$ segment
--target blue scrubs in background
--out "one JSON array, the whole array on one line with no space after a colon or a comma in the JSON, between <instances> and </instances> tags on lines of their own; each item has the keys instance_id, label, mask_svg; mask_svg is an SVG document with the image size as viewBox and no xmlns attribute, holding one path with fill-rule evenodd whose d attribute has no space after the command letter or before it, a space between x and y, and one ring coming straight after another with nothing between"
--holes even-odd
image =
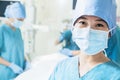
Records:
<instances>
[{"instance_id":1,"label":"blue scrubs in background","mask_svg":"<svg viewBox=\"0 0 120 80\"><path fill-rule=\"evenodd\" d=\"M78 65L79 67L78 61L79 61L77 56L75 57L74 57L66 59L58 64L54 71L51 75L49 79L50 80L120 80L120 75L119 77L120 73L120 66L119 66L111 61L100 64L96 66L85 74L84 76L80 76L79 73L79 69Z\"/></svg>"},{"instance_id":2,"label":"blue scrubs in background","mask_svg":"<svg viewBox=\"0 0 120 80\"><path fill-rule=\"evenodd\" d=\"M59 41L62 42L65 40L65 46L64 44L63 48L67 48L71 50L79 50L79 47L74 43L72 39L72 35L71 30L66 30L60 34L62 35L60 36Z\"/></svg>"},{"instance_id":3,"label":"blue scrubs in background","mask_svg":"<svg viewBox=\"0 0 120 80\"><path fill-rule=\"evenodd\" d=\"M63 47L60 51L62 53L68 56L74 56L72 54L72 50L80 50L80 49L76 44L74 41L73 43L71 30L64 30L66 31L62 32L60 37L59 40L60 43L64 41L65 41L65 45Z\"/></svg>"},{"instance_id":4,"label":"blue scrubs in background","mask_svg":"<svg viewBox=\"0 0 120 80\"><path fill-rule=\"evenodd\" d=\"M20 30L19 30L17 27L15 31L11 29L8 25L4 24L0 26L0 57L1 57L6 60L12 63L14 63L24 69L25 63L24 53L24 49L23 42ZM4 65L0 64L0 80L8 80L16 77L18 75L16 74L8 67Z\"/></svg>"}]
</instances>

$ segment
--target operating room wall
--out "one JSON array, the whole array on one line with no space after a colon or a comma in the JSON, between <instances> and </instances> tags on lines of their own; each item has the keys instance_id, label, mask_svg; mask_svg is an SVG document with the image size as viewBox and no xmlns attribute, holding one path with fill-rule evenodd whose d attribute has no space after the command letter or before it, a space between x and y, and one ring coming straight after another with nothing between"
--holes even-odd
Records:
<instances>
[{"instance_id":1,"label":"operating room wall","mask_svg":"<svg viewBox=\"0 0 120 80\"><path fill-rule=\"evenodd\" d=\"M120 0L116 0L117 4L117 23L119 27L120 25Z\"/></svg>"},{"instance_id":2,"label":"operating room wall","mask_svg":"<svg viewBox=\"0 0 120 80\"><path fill-rule=\"evenodd\" d=\"M50 0L52 1L48 0L26 0L24 1L25 5L29 4L29 2L32 2L32 4L35 8L35 16L34 14L35 19L33 23L34 25L30 26L34 28L31 29L34 29L34 50L32 52L28 53L31 59L33 59L38 56L46 55L48 54L57 53L61 47L61 45L56 46L54 45L55 41L59 36L60 35L60 31L62 31L65 26L64 21L67 20L71 20L72 16L72 0ZM26 43L26 38L23 37L25 42L26 45ZM26 27L27 29L28 25L26 25L25 27L24 25L24 29ZM23 31L23 36L25 36L24 32ZM26 48L26 47L25 45L25 50Z\"/></svg>"}]
</instances>

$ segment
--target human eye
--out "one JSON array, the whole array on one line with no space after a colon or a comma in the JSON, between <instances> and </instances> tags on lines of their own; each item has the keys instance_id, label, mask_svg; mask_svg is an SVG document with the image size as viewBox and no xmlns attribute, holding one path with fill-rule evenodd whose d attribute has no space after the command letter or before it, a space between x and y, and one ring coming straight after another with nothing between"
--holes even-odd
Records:
<instances>
[{"instance_id":1,"label":"human eye","mask_svg":"<svg viewBox=\"0 0 120 80\"><path fill-rule=\"evenodd\" d=\"M79 21L79 24L84 25L87 23L84 21Z\"/></svg>"},{"instance_id":2,"label":"human eye","mask_svg":"<svg viewBox=\"0 0 120 80\"><path fill-rule=\"evenodd\" d=\"M97 26L95 27L104 27L104 25L99 23L95 25Z\"/></svg>"},{"instance_id":3,"label":"human eye","mask_svg":"<svg viewBox=\"0 0 120 80\"><path fill-rule=\"evenodd\" d=\"M87 22L86 21L82 21L82 20L78 22L78 26L81 28L83 28L87 26Z\"/></svg>"},{"instance_id":4,"label":"human eye","mask_svg":"<svg viewBox=\"0 0 120 80\"><path fill-rule=\"evenodd\" d=\"M107 30L108 28L106 24L101 23L97 23L94 28L94 29L101 30Z\"/></svg>"}]
</instances>

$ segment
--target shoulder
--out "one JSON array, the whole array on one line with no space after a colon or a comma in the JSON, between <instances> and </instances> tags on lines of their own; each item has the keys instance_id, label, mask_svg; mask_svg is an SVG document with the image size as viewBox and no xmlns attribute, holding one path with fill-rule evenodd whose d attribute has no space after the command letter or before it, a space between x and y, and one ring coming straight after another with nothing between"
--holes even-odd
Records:
<instances>
[{"instance_id":1,"label":"shoulder","mask_svg":"<svg viewBox=\"0 0 120 80\"><path fill-rule=\"evenodd\" d=\"M117 36L120 35L120 27L117 27L115 30L114 36L115 36L119 37Z\"/></svg>"},{"instance_id":2,"label":"shoulder","mask_svg":"<svg viewBox=\"0 0 120 80\"><path fill-rule=\"evenodd\" d=\"M120 66L115 63L116 62L111 61L109 62L107 62L106 65L108 67L112 69L110 70L116 70L120 71Z\"/></svg>"},{"instance_id":3,"label":"shoulder","mask_svg":"<svg viewBox=\"0 0 120 80\"><path fill-rule=\"evenodd\" d=\"M0 25L0 31L4 29L5 24L1 24L3 25Z\"/></svg>"},{"instance_id":4,"label":"shoulder","mask_svg":"<svg viewBox=\"0 0 120 80\"><path fill-rule=\"evenodd\" d=\"M70 39L72 35L71 30L67 30L63 32L62 35L65 39Z\"/></svg>"},{"instance_id":5,"label":"shoulder","mask_svg":"<svg viewBox=\"0 0 120 80\"><path fill-rule=\"evenodd\" d=\"M17 30L20 34L21 33L21 29L17 28Z\"/></svg>"},{"instance_id":6,"label":"shoulder","mask_svg":"<svg viewBox=\"0 0 120 80\"><path fill-rule=\"evenodd\" d=\"M57 67L56 67L58 71L68 71L76 67L79 67L77 66L78 64L78 57L77 56L75 57L71 57L64 60L59 63L58 63Z\"/></svg>"},{"instance_id":7,"label":"shoulder","mask_svg":"<svg viewBox=\"0 0 120 80\"><path fill-rule=\"evenodd\" d=\"M4 23L0 25L0 31L8 30L9 26Z\"/></svg>"},{"instance_id":8,"label":"shoulder","mask_svg":"<svg viewBox=\"0 0 120 80\"><path fill-rule=\"evenodd\" d=\"M63 33L63 34L70 35L72 34L71 31L72 30L65 30Z\"/></svg>"},{"instance_id":9,"label":"shoulder","mask_svg":"<svg viewBox=\"0 0 120 80\"><path fill-rule=\"evenodd\" d=\"M120 75L120 66L115 63L111 61L110 62L106 64L107 72L108 70L109 74L113 75L114 73L114 76L113 77L118 75L119 73Z\"/></svg>"},{"instance_id":10,"label":"shoulder","mask_svg":"<svg viewBox=\"0 0 120 80\"><path fill-rule=\"evenodd\" d=\"M72 58L68 58L62 61L60 63L58 63L58 65L56 67L53 73L51 74L51 76L50 76L50 80L63 80L64 77L64 80L74 80L74 79L76 80L77 77L75 77L77 75L77 69L78 69L78 57L72 57ZM73 79L73 78L75 78Z\"/></svg>"},{"instance_id":11,"label":"shoulder","mask_svg":"<svg viewBox=\"0 0 120 80\"><path fill-rule=\"evenodd\" d=\"M120 71L120 66L114 63L113 63L110 70L111 72L111 80L120 80L120 75L119 77Z\"/></svg>"},{"instance_id":12,"label":"shoulder","mask_svg":"<svg viewBox=\"0 0 120 80\"><path fill-rule=\"evenodd\" d=\"M0 33L4 33L2 32L6 30L6 25L5 24L1 24L0 27Z\"/></svg>"},{"instance_id":13,"label":"shoulder","mask_svg":"<svg viewBox=\"0 0 120 80\"><path fill-rule=\"evenodd\" d=\"M62 65L60 66L65 65L67 64L68 65L72 64L76 62L78 62L78 56L74 56L76 57L70 57L60 62L59 65Z\"/></svg>"}]
</instances>

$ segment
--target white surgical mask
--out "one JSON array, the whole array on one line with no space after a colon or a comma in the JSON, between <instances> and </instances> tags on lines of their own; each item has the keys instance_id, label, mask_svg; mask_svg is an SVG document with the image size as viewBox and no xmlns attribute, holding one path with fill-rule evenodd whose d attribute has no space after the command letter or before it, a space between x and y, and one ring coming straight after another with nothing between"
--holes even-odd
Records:
<instances>
[{"instance_id":1,"label":"white surgical mask","mask_svg":"<svg viewBox=\"0 0 120 80\"><path fill-rule=\"evenodd\" d=\"M22 26L23 22L16 19L15 20L15 21L10 24L16 28L20 28Z\"/></svg>"},{"instance_id":2,"label":"white surgical mask","mask_svg":"<svg viewBox=\"0 0 120 80\"><path fill-rule=\"evenodd\" d=\"M75 27L72 32L73 37L73 41L75 41L75 43L79 46L80 50L88 55L94 55L102 51L106 48L107 48L108 39L108 35L110 31L106 31L98 30L90 29L90 27L84 28L79 28Z\"/></svg>"}]
</instances>

